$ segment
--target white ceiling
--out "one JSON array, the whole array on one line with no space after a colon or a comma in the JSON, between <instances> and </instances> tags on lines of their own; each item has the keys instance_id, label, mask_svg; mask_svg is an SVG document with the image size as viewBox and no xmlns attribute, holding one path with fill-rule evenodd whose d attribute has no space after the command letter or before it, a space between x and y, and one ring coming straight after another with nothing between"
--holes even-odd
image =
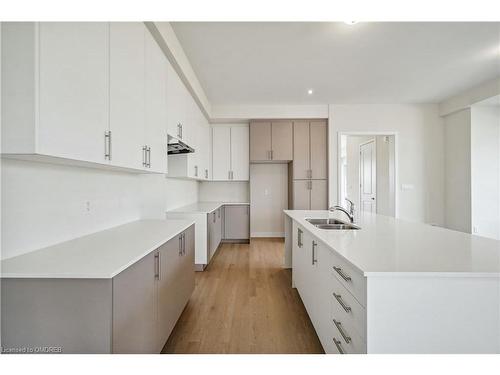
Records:
<instances>
[{"instance_id":1,"label":"white ceiling","mask_svg":"<svg viewBox=\"0 0 500 375\"><path fill-rule=\"evenodd\" d=\"M500 76L500 23L360 23L350 26L343 23L254 23L180 22L172 25L212 105L250 105L354 103L431 103L440 101L487 80ZM309 88L314 90L313 96L306 95Z\"/></svg>"}]
</instances>

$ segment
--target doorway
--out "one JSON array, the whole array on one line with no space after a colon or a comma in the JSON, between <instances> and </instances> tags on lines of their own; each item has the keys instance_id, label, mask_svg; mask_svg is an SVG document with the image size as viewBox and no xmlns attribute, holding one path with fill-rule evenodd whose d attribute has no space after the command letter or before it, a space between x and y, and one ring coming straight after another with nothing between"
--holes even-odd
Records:
<instances>
[{"instance_id":1,"label":"doorway","mask_svg":"<svg viewBox=\"0 0 500 375\"><path fill-rule=\"evenodd\" d=\"M365 133L339 133L339 203L345 206L348 199L354 203L356 215L362 215L366 213L374 213L388 216L397 217L397 193L396 189L397 177L397 134L388 132L383 134Z\"/></svg>"}]
</instances>

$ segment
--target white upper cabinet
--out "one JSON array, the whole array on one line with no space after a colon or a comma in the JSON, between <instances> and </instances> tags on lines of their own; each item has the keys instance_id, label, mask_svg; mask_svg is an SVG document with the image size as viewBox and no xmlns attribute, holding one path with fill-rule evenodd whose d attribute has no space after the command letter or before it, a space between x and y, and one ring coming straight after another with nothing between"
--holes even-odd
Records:
<instances>
[{"instance_id":1,"label":"white upper cabinet","mask_svg":"<svg viewBox=\"0 0 500 375\"><path fill-rule=\"evenodd\" d=\"M231 162L231 127L212 127L212 162L213 164L212 179L216 181L223 181L230 180Z\"/></svg>"},{"instance_id":2,"label":"white upper cabinet","mask_svg":"<svg viewBox=\"0 0 500 375\"><path fill-rule=\"evenodd\" d=\"M188 93L185 86L172 66L168 62L167 67L167 130L169 135L180 139L187 144L187 131L186 127L188 118Z\"/></svg>"},{"instance_id":3,"label":"white upper cabinet","mask_svg":"<svg viewBox=\"0 0 500 375\"><path fill-rule=\"evenodd\" d=\"M108 27L108 23L2 23L2 96L4 113L2 117L2 154L24 154L39 155L83 161L103 163L107 162L104 155L105 133L108 129L108 66Z\"/></svg>"},{"instance_id":4,"label":"white upper cabinet","mask_svg":"<svg viewBox=\"0 0 500 375\"><path fill-rule=\"evenodd\" d=\"M231 127L231 180L248 181L249 179L249 128L245 126L240 126L236 127Z\"/></svg>"},{"instance_id":5,"label":"white upper cabinet","mask_svg":"<svg viewBox=\"0 0 500 375\"><path fill-rule=\"evenodd\" d=\"M212 152L213 180L224 181L229 181L233 180L242 181L249 181L249 128L246 126L214 126L212 129Z\"/></svg>"},{"instance_id":6,"label":"white upper cabinet","mask_svg":"<svg viewBox=\"0 0 500 375\"><path fill-rule=\"evenodd\" d=\"M127 23L110 23L110 127L112 139L112 152L111 163L117 166L138 168L145 168L145 153L143 149L145 145L145 87L144 83L145 69L145 54L138 51L144 51L145 43L145 38L147 31L142 23L133 22Z\"/></svg>"},{"instance_id":7,"label":"white upper cabinet","mask_svg":"<svg viewBox=\"0 0 500 375\"><path fill-rule=\"evenodd\" d=\"M89 166L96 165L110 165L142 172L167 173L167 59L143 23L52 23L2 23L2 96L4 112L2 116L2 155L51 161L90 162Z\"/></svg>"},{"instance_id":8,"label":"white upper cabinet","mask_svg":"<svg viewBox=\"0 0 500 375\"><path fill-rule=\"evenodd\" d=\"M168 61L149 31L146 30L145 47L145 105L146 109L145 116L145 134L146 160L147 168L155 172L167 173L168 164L167 157L167 69Z\"/></svg>"}]
</instances>

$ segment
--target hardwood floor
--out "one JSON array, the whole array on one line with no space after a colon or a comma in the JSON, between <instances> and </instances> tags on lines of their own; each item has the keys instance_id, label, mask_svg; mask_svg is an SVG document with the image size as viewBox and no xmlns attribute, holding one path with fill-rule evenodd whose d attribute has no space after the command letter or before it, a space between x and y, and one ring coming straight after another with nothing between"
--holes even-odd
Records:
<instances>
[{"instance_id":1,"label":"hardwood floor","mask_svg":"<svg viewBox=\"0 0 500 375\"><path fill-rule=\"evenodd\" d=\"M322 347L296 290L291 287L291 271L282 268L284 245L283 239L252 239L250 244L222 244L212 261L205 271L196 273L196 286L192 296L164 348L162 353L323 353Z\"/></svg>"}]
</instances>

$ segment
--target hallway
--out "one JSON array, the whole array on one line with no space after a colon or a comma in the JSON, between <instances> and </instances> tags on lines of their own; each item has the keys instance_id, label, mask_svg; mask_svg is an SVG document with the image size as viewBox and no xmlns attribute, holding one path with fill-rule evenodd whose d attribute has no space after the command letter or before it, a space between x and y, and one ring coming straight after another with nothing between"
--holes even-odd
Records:
<instances>
[{"instance_id":1,"label":"hallway","mask_svg":"<svg viewBox=\"0 0 500 375\"><path fill-rule=\"evenodd\" d=\"M197 273L195 290L164 348L162 353L303 353L323 353L322 347L296 290L291 287L291 271L281 268L284 247L282 239L252 239L250 244L222 244L206 271Z\"/></svg>"}]
</instances>

